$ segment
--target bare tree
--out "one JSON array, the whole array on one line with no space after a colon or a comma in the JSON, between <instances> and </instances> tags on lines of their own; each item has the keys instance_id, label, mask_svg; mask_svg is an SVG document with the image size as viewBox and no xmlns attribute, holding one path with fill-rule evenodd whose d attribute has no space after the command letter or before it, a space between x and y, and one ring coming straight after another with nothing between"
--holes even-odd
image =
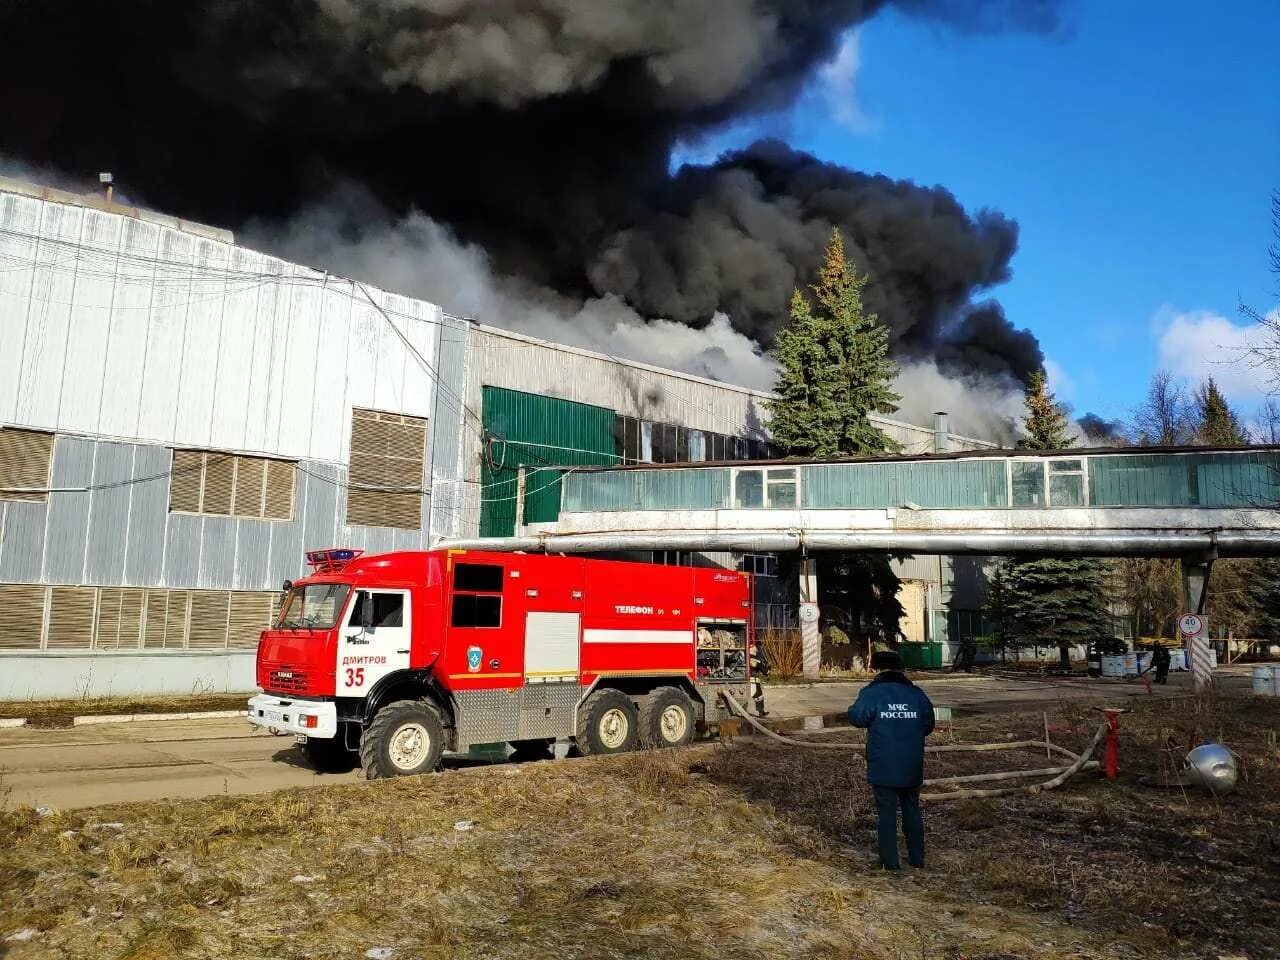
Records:
<instances>
[{"instance_id":1,"label":"bare tree","mask_svg":"<svg viewBox=\"0 0 1280 960\"><path fill-rule=\"evenodd\" d=\"M1280 310L1264 311L1242 304L1243 313L1259 326L1261 335L1258 340L1247 352L1248 359L1254 365L1266 369L1272 381L1273 388L1280 391ZM1280 280L1280 190L1272 195L1272 229L1274 240L1268 248L1268 262L1270 271ZM1273 292L1280 297L1280 285Z\"/></svg>"},{"instance_id":2,"label":"bare tree","mask_svg":"<svg viewBox=\"0 0 1280 960\"><path fill-rule=\"evenodd\" d=\"M1280 399L1274 396L1266 398L1260 407L1257 414L1256 433L1256 441L1265 444L1280 444Z\"/></svg>"},{"instance_id":3,"label":"bare tree","mask_svg":"<svg viewBox=\"0 0 1280 960\"><path fill-rule=\"evenodd\" d=\"M1178 445L1190 442L1194 436L1196 423L1194 404L1186 385L1165 369L1154 373L1144 401L1134 412L1132 429L1136 445Z\"/></svg>"}]
</instances>

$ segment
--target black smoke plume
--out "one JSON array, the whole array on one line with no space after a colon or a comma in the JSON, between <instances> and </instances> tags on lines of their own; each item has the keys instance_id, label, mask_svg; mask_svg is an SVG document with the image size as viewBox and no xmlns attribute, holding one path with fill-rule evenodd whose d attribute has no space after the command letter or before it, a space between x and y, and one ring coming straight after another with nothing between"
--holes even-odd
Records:
<instances>
[{"instance_id":1,"label":"black smoke plume","mask_svg":"<svg viewBox=\"0 0 1280 960\"><path fill-rule=\"evenodd\" d=\"M972 297L1007 278L1017 227L996 212L967 213L947 190L857 173L765 141L709 166L667 172L672 147L731 120L788 105L837 48L842 33L888 6L965 31L1060 29L1057 0L276 0L9 0L1 5L0 152L33 166L88 175L110 169L129 192L168 212L235 227L253 218L286 218L342 181L364 184L389 211L420 210L488 251L497 269L570 296L619 295L640 313L700 325L722 308L740 329L768 345L791 289L809 276L833 224L846 230L855 260L873 274L872 305L891 326L899 356L935 358L943 369L1026 376L1042 359L1034 337L1013 327L994 305L970 307Z\"/></svg>"}]
</instances>

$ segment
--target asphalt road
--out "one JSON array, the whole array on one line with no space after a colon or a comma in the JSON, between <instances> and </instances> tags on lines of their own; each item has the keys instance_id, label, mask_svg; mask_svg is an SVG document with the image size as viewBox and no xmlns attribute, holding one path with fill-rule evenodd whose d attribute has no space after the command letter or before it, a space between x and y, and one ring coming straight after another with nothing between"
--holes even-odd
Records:
<instances>
[{"instance_id":1,"label":"asphalt road","mask_svg":"<svg viewBox=\"0 0 1280 960\"><path fill-rule=\"evenodd\" d=\"M274 737L237 719L135 722L52 730L25 728L0 730L0 807L30 805L69 808L127 801L263 792L283 788L358 781L359 774L319 774L305 766L290 737ZM966 710L994 710L1027 708L1066 699L1122 704L1128 697L1148 695L1143 685L1078 681L1063 683L971 677L950 677L921 682L935 702ZM774 717L818 716L844 712L862 685L856 682L766 687L767 707ZM1218 685L1227 689L1248 689L1248 668L1226 668L1218 673ZM1176 674L1169 688L1156 688L1160 695L1186 693L1189 680Z\"/></svg>"}]
</instances>

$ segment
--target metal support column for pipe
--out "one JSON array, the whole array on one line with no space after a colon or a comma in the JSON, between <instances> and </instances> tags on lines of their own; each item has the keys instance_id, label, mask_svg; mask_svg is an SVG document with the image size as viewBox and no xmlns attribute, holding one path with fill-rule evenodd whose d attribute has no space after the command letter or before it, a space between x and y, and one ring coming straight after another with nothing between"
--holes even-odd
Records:
<instances>
[{"instance_id":1,"label":"metal support column for pipe","mask_svg":"<svg viewBox=\"0 0 1280 960\"><path fill-rule=\"evenodd\" d=\"M1210 650L1207 623L1204 617L1207 594L1213 559L1207 558L1182 558L1181 565L1185 611L1199 615L1200 630L1186 637L1189 666L1193 676L1194 686L1197 692L1203 692L1211 686L1213 665Z\"/></svg>"},{"instance_id":2,"label":"metal support column for pipe","mask_svg":"<svg viewBox=\"0 0 1280 960\"><path fill-rule=\"evenodd\" d=\"M800 563L800 620L802 645L803 677L808 680L818 680L821 658L821 636L819 628L818 585L816 561L804 554Z\"/></svg>"}]
</instances>

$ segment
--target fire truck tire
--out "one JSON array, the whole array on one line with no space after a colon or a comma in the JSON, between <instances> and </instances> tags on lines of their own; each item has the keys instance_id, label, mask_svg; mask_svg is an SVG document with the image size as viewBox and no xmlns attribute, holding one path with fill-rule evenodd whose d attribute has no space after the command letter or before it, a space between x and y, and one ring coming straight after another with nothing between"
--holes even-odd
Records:
<instances>
[{"instance_id":1,"label":"fire truck tire","mask_svg":"<svg viewBox=\"0 0 1280 960\"><path fill-rule=\"evenodd\" d=\"M438 712L431 704L421 701L400 700L390 703L380 709L361 737L360 760L366 777L371 780L432 772L439 765L444 745L444 731Z\"/></svg>"},{"instance_id":2,"label":"fire truck tire","mask_svg":"<svg viewBox=\"0 0 1280 960\"><path fill-rule=\"evenodd\" d=\"M688 695L676 687L664 686L653 690L641 702L639 713L639 726L640 742L645 749L655 749L688 745L692 741L695 731L695 718L693 705Z\"/></svg>"},{"instance_id":3,"label":"fire truck tire","mask_svg":"<svg viewBox=\"0 0 1280 960\"><path fill-rule=\"evenodd\" d=\"M578 749L585 756L607 755L628 752L636 749L638 741L638 713L630 697L617 689L605 688L597 690L588 697L579 710L575 738Z\"/></svg>"},{"instance_id":4,"label":"fire truck tire","mask_svg":"<svg viewBox=\"0 0 1280 960\"><path fill-rule=\"evenodd\" d=\"M359 763L358 753L347 749L340 730L339 735L332 738L308 738L303 748L304 754L311 766L320 773L344 773L353 770Z\"/></svg>"}]
</instances>

